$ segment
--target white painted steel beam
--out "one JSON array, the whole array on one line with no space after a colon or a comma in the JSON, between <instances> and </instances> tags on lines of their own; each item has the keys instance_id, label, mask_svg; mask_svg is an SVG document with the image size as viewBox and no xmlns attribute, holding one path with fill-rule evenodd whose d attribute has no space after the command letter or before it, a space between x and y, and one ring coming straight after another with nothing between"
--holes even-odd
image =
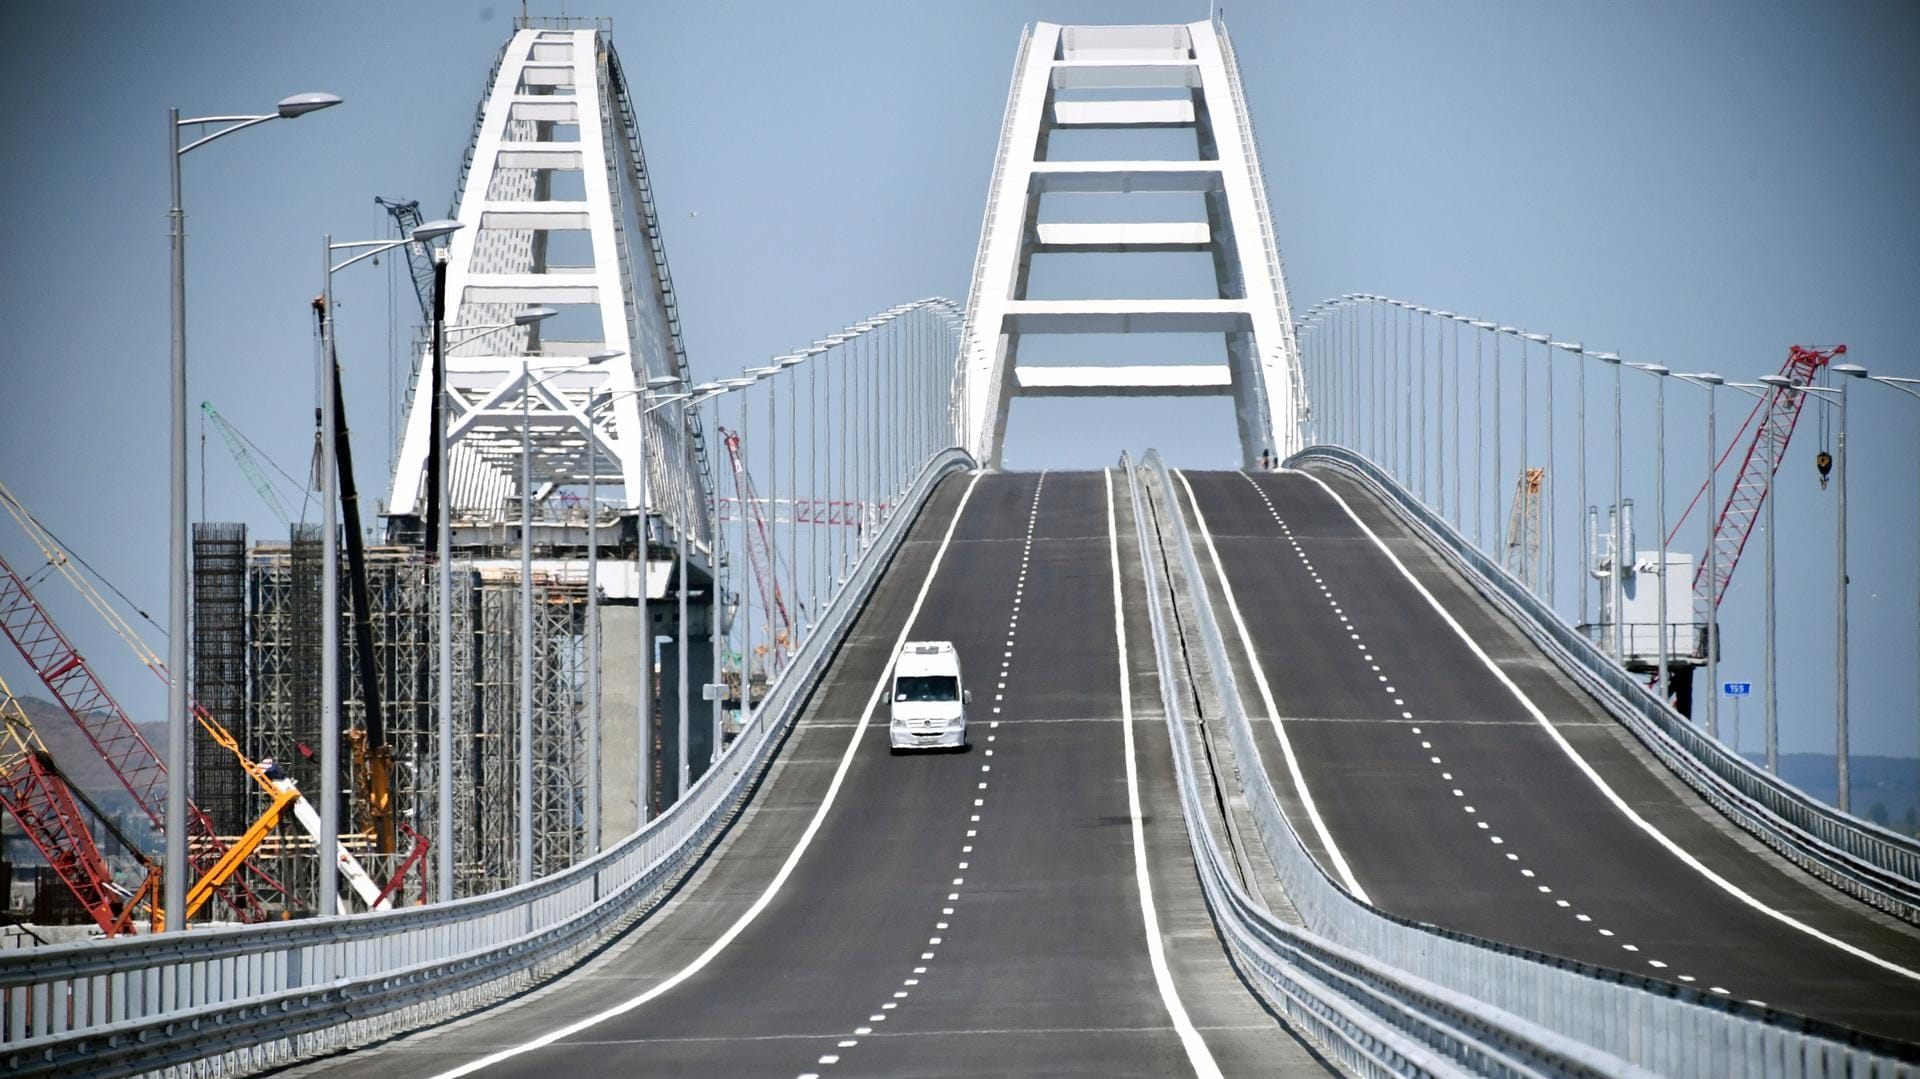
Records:
<instances>
[{"instance_id":1,"label":"white painted steel beam","mask_svg":"<svg viewBox=\"0 0 1920 1079\"><path fill-rule=\"evenodd\" d=\"M1113 300L1080 300L1010 301L1005 305L1003 332L1016 334L1035 333L1060 334L1095 333L1231 333L1249 331L1255 323L1245 301L1232 299L1121 299Z\"/></svg>"},{"instance_id":2,"label":"white painted steel beam","mask_svg":"<svg viewBox=\"0 0 1920 1079\"><path fill-rule=\"evenodd\" d=\"M1230 367L1224 364L1181 364L1173 365L1061 366L1057 367L1023 366L1014 368L1017 391L1024 397L1174 396L1229 395L1233 389Z\"/></svg>"},{"instance_id":3,"label":"white painted steel beam","mask_svg":"<svg viewBox=\"0 0 1920 1079\"><path fill-rule=\"evenodd\" d=\"M1174 249L1202 249L1212 242L1212 230L1206 222L1197 222L1113 223L1042 223L1036 226L1038 246L1042 248L1124 250Z\"/></svg>"},{"instance_id":4,"label":"white painted steel beam","mask_svg":"<svg viewBox=\"0 0 1920 1079\"><path fill-rule=\"evenodd\" d=\"M1093 89L1137 89L1200 88L1200 72L1192 60L1156 60L1125 62L1095 60L1091 61L1058 61L1053 68L1053 88L1066 90Z\"/></svg>"},{"instance_id":5,"label":"white painted steel beam","mask_svg":"<svg viewBox=\"0 0 1920 1079\"><path fill-rule=\"evenodd\" d=\"M489 229L566 230L590 229L591 219L588 203L581 201L562 201L530 202L490 202L483 208L480 227Z\"/></svg>"},{"instance_id":6,"label":"white painted steel beam","mask_svg":"<svg viewBox=\"0 0 1920 1079\"><path fill-rule=\"evenodd\" d=\"M1166 394L1225 393L1233 399L1244 465L1253 466L1264 453L1286 453L1299 446L1300 382L1286 288L1231 47L1213 22L1180 25L1091 27L1036 23L1029 31L1016 64L969 298L962 421L971 453L989 464L999 464L1011 398L1021 395ZM1084 251L1119 258L1154 250L1197 250L1212 253L1218 295L1234 299L1136 299L1035 300L1024 294L1033 255ZM1136 333L1220 334L1228 364L1146 366L1134 380L1110 370L1015 367L1023 334ZM1036 161L1055 128L1192 125L1201 160ZM1199 220L1122 223L1040 223L1042 204L1054 196L1159 194L1196 193L1205 207Z\"/></svg>"},{"instance_id":7,"label":"white painted steel beam","mask_svg":"<svg viewBox=\"0 0 1920 1079\"><path fill-rule=\"evenodd\" d=\"M1195 121L1195 112L1191 100L1166 99L1137 101L1117 100L1082 101L1056 101L1053 106L1054 124L1064 127L1111 127L1192 125Z\"/></svg>"},{"instance_id":8,"label":"white painted steel beam","mask_svg":"<svg viewBox=\"0 0 1920 1079\"><path fill-rule=\"evenodd\" d=\"M1060 162L1033 162L1027 171L1031 178L1031 190L1034 195L1056 192L1101 193L1118 194L1136 192L1211 192L1223 189L1222 168L1220 162L1198 161L1064 161Z\"/></svg>"}]
</instances>

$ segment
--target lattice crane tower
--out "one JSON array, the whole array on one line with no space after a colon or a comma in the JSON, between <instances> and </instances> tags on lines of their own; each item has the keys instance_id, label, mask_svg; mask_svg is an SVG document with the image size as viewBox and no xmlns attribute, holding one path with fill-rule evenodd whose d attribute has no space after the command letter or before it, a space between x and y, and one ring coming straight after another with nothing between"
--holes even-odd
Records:
<instances>
[{"instance_id":1,"label":"lattice crane tower","mask_svg":"<svg viewBox=\"0 0 1920 1079\"><path fill-rule=\"evenodd\" d=\"M1283 456L1300 447L1300 428L1307 411L1285 282L1236 61L1223 24L1213 21L1181 25L1072 27L1037 22L1024 38L1013 76L970 294L962 428L975 455L998 466L1013 397L1162 396L1227 395L1233 398L1244 465L1254 466L1265 450ZM1041 300L1026 298L1033 255L1070 252L1130 252L1197 251L1213 255L1218 296L1198 299L1128 298ZM1224 335L1226 364L1179 362L1074 367L1017 365L1017 352L1025 334L1216 333ZM1049 160L1049 139L1061 129L1149 129L1185 129L1194 132L1198 153L1183 160ZM1192 193L1203 197L1203 219L1139 221L1139 214L1117 214L1111 223L1060 221L1042 211L1050 194Z\"/></svg>"},{"instance_id":2,"label":"lattice crane tower","mask_svg":"<svg viewBox=\"0 0 1920 1079\"><path fill-rule=\"evenodd\" d=\"M623 516L639 515L645 500L656 524L672 534L689 503L697 507L705 497L708 466L696 424L685 428L671 407L647 416L644 455L638 437L645 405L639 391L649 381L688 375L671 280L625 79L605 26L563 28L520 28L503 48L479 113L459 188L456 217L465 227L452 236L447 269L447 359L450 504L454 545L484 544L490 528L517 523L523 427L532 449L532 486L543 503L557 488L585 485L591 466L606 494L624 492ZM422 362L393 479L389 516L416 528L427 510L426 465L431 449L431 364ZM542 507L535 524L535 545L578 535L579 524ZM545 322L484 333L534 306L559 312ZM703 513L694 512L690 539L704 547ZM625 355L597 363L587 357L613 350Z\"/></svg>"}]
</instances>

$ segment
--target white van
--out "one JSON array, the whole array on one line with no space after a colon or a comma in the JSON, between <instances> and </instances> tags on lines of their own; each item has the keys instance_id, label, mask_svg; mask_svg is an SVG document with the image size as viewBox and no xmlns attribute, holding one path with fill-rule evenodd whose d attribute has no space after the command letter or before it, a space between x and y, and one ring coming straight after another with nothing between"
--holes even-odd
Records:
<instances>
[{"instance_id":1,"label":"white van","mask_svg":"<svg viewBox=\"0 0 1920 1079\"><path fill-rule=\"evenodd\" d=\"M951 641L921 641L904 643L895 661L892 683L884 698L891 706L889 733L891 749L895 752L912 748L946 748L963 749L967 746L966 707L972 694L964 688L957 653Z\"/></svg>"}]
</instances>

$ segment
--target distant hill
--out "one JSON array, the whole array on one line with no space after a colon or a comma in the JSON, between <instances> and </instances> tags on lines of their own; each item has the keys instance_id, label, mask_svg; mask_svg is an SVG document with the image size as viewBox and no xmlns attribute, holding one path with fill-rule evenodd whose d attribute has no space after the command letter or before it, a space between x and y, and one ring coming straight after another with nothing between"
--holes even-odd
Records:
<instances>
[{"instance_id":1,"label":"distant hill","mask_svg":"<svg viewBox=\"0 0 1920 1079\"><path fill-rule=\"evenodd\" d=\"M1857 755L1850 757L1851 800L1853 813L1908 835L1920 836L1920 762L1913 758ZM1780 755L1780 778L1830 806L1838 801L1837 761L1832 754L1784 753ZM1750 755L1756 764L1763 762L1763 756Z\"/></svg>"},{"instance_id":2,"label":"distant hill","mask_svg":"<svg viewBox=\"0 0 1920 1079\"><path fill-rule=\"evenodd\" d=\"M151 851L158 849L158 836L132 797L61 705L33 697L18 697L19 703L61 771L110 815L125 834ZM6 820L6 857L21 864L39 862L39 857L13 820ZM135 724L157 753L164 754L165 723Z\"/></svg>"},{"instance_id":3,"label":"distant hill","mask_svg":"<svg viewBox=\"0 0 1920 1079\"><path fill-rule=\"evenodd\" d=\"M62 706L36 697L18 697L20 704L61 770L90 796L110 811L135 810L132 798ZM137 729L164 759L165 722L136 724Z\"/></svg>"}]
</instances>

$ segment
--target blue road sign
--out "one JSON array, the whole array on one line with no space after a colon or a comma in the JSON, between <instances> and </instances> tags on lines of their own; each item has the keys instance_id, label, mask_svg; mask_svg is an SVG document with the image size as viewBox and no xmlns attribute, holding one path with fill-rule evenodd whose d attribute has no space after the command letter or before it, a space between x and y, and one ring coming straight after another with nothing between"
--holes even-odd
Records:
<instances>
[{"instance_id":1,"label":"blue road sign","mask_svg":"<svg viewBox=\"0 0 1920 1079\"><path fill-rule=\"evenodd\" d=\"M1751 682L1722 682L1722 696L1730 698L1744 697L1751 693Z\"/></svg>"}]
</instances>

